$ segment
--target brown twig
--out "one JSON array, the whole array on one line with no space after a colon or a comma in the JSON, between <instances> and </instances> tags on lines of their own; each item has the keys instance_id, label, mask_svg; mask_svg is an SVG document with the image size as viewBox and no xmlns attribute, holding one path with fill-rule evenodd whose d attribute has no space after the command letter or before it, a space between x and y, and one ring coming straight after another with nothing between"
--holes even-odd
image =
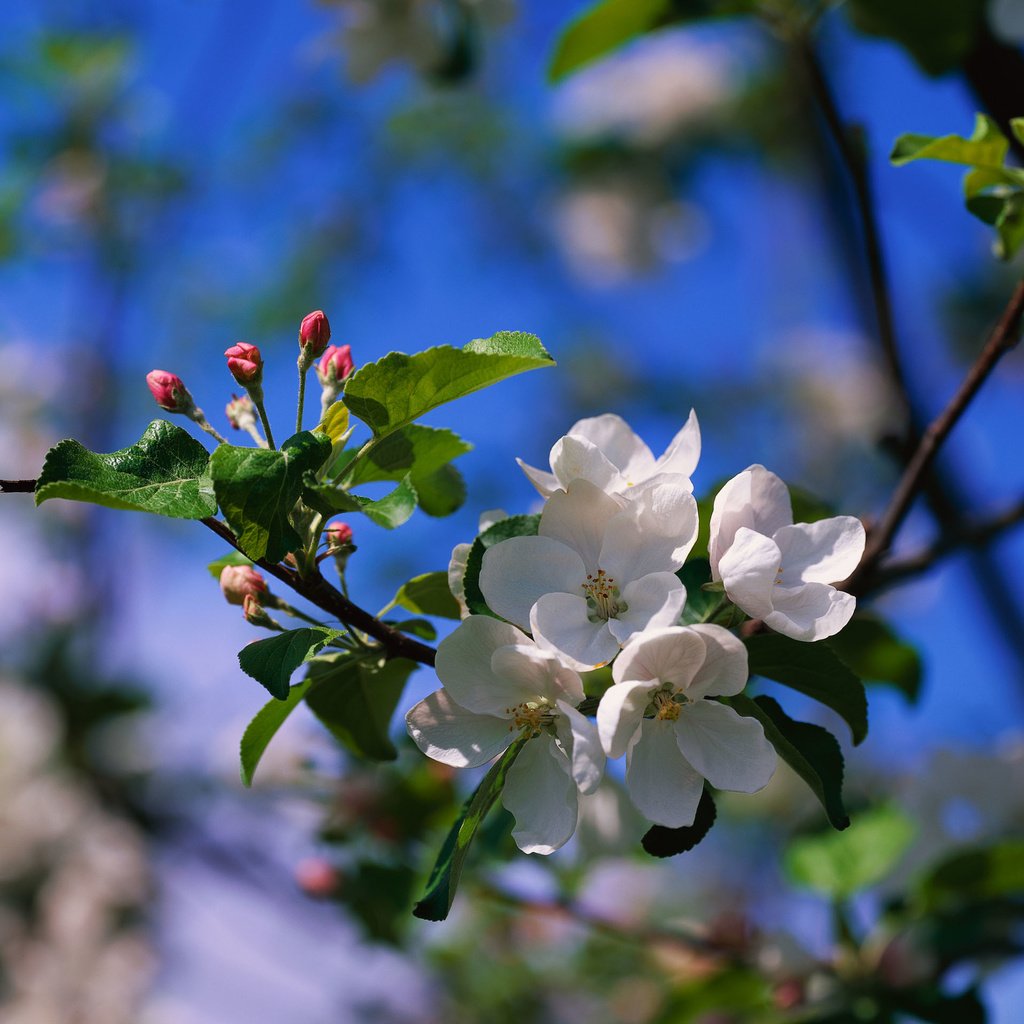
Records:
<instances>
[{"instance_id":1,"label":"brown twig","mask_svg":"<svg viewBox=\"0 0 1024 1024\"><path fill-rule=\"evenodd\" d=\"M882 564L871 578L871 588L873 592L900 582L925 572L941 559L967 547L979 547L989 543L1011 528L1024 522L1024 500L1020 500L1000 513L983 520L965 524L941 537L928 547L913 555Z\"/></svg>"},{"instance_id":2,"label":"brown twig","mask_svg":"<svg viewBox=\"0 0 1024 1024\"><path fill-rule=\"evenodd\" d=\"M943 443L1001 358L1018 343L1024 308L1024 279L1017 286L1008 304L982 350L949 403L925 430L908 462L888 507L878 524L871 532L861 564L847 582L847 589L856 592L871 575L891 544L898 529L908 513L921 487L923 478Z\"/></svg>"},{"instance_id":3,"label":"brown twig","mask_svg":"<svg viewBox=\"0 0 1024 1024\"><path fill-rule=\"evenodd\" d=\"M260 559L254 562L260 569L284 583L301 596L336 618L378 640L392 657L402 657L431 666L435 665L436 650L391 627L353 603L317 572L304 576L284 566ZM200 521L237 550L242 551L234 534L226 525L214 518L208 517Z\"/></svg>"},{"instance_id":4,"label":"brown twig","mask_svg":"<svg viewBox=\"0 0 1024 1024\"><path fill-rule=\"evenodd\" d=\"M37 480L0 480L0 493L30 493L34 492Z\"/></svg>"}]
</instances>

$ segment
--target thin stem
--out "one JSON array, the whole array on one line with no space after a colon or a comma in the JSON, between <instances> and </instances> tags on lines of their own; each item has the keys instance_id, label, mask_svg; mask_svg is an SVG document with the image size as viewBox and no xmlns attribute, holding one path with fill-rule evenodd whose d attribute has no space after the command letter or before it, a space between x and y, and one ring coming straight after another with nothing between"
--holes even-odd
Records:
<instances>
[{"instance_id":1,"label":"thin stem","mask_svg":"<svg viewBox=\"0 0 1024 1024\"><path fill-rule=\"evenodd\" d=\"M323 626L322 622L298 609L279 598L275 597L272 602L268 600L266 606L274 608L288 615L307 622L316 626Z\"/></svg>"},{"instance_id":2,"label":"thin stem","mask_svg":"<svg viewBox=\"0 0 1024 1024\"><path fill-rule=\"evenodd\" d=\"M847 582L847 589L855 589L869 576L889 547L920 489L925 475L942 445L1001 358L1017 344L1024 310L1024 279L1017 286L1008 304L978 357L968 371L959 388L945 408L925 430L908 462L887 510L872 533L860 566Z\"/></svg>"},{"instance_id":3,"label":"thin stem","mask_svg":"<svg viewBox=\"0 0 1024 1024\"><path fill-rule=\"evenodd\" d=\"M262 400L254 403L260 418L266 437L267 444L271 450L275 450L276 446L271 429L270 423Z\"/></svg>"},{"instance_id":4,"label":"thin stem","mask_svg":"<svg viewBox=\"0 0 1024 1024\"><path fill-rule=\"evenodd\" d=\"M437 652L431 647L387 625L349 600L315 570L304 577L287 567L260 559L255 564L268 574L284 583L300 595L338 620L369 635L382 644L389 656L407 658L433 667ZM211 516L200 521L237 550L242 550L233 532L224 524Z\"/></svg>"},{"instance_id":5,"label":"thin stem","mask_svg":"<svg viewBox=\"0 0 1024 1024\"><path fill-rule=\"evenodd\" d=\"M196 420L197 425L204 431L213 437L220 444L229 444L228 440L219 433L205 417Z\"/></svg>"},{"instance_id":6,"label":"thin stem","mask_svg":"<svg viewBox=\"0 0 1024 1024\"><path fill-rule=\"evenodd\" d=\"M301 355L298 366L299 378L299 384L297 402L296 433L301 433L304 408L306 377L308 370L308 365L304 365Z\"/></svg>"}]
</instances>

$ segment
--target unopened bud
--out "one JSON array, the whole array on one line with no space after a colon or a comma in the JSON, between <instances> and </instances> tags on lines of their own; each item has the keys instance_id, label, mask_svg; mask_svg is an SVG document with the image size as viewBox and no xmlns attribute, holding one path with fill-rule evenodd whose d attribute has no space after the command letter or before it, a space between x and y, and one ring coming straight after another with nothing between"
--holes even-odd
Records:
<instances>
[{"instance_id":1,"label":"unopened bud","mask_svg":"<svg viewBox=\"0 0 1024 1024\"><path fill-rule=\"evenodd\" d=\"M329 322L322 310L316 310L306 315L301 322L299 334L299 343L301 348L305 350L308 358L315 358L320 356L327 348L331 335Z\"/></svg>"},{"instance_id":2,"label":"unopened bud","mask_svg":"<svg viewBox=\"0 0 1024 1024\"><path fill-rule=\"evenodd\" d=\"M161 370L152 370L147 374L146 382L158 406L170 412L188 415L194 410L195 405L191 395L180 377L167 371Z\"/></svg>"},{"instance_id":3,"label":"unopened bud","mask_svg":"<svg viewBox=\"0 0 1024 1024\"><path fill-rule=\"evenodd\" d=\"M256 416L253 402L247 395L240 397L233 395L232 401L227 404L225 411L228 420L233 429L250 431L256 424Z\"/></svg>"},{"instance_id":4,"label":"unopened bud","mask_svg":"<svg viewBox=\"0 0 1024 1024\"><path fill-rule=\"evenodd\" d=\"M325 350L316 370L320 382L324 387L343 381L353 371L354 366L349 345L336 346L332 345Z\"/></svg>"},{"instance_id":5,"label":"unopened bud","mask_svg":"<svg viewBox=\"0 0 1024 1024\"><path fill-rule=\"evenodd\" d=\"M252 625L279 631L285 631L283 627L267 613L260 602L260 598L253 594L246 594L242 603L244 619ZM267 594L267 598L273 600L272 595Z\"/></svg>"},{"instance_id":6,"label":"unopened bud","mask_svg":"<svg viewBox=\"0 0 1024 1024\"><path fill-rule=\"evenodd\" d=\"M348 523L344 522L336 522L329 525L325 532L329 548L335 549L350 545L352 544L353 532Z\"/></svg>"},{"instance_id":7,"label":"unopened bud","mask_svg":"<svg viewBox=\"0 0 1024 1024\"><path fill-rule=\"evenodd\" d=\"M263 372L263 363L261 353L256 345L240 341L225 351L228 367L237 382L244 387L258 386L262 380Z\"/></svg>"},{"instance_id":8,"label":"unopened bud","mask_svg":"<svg viewBox=\"0 0 1024 1024\"><path fill-rule=\"evenodd\" d=\"M316 898L324 899L335 895L339 889L342 881L341 872L323 857L310 857L302 860L296 865L294 875L296 883L306 895Z\"/></svg>"},{"instance_id":9,"label":"unopened bud","mask_svg":"<svg viewBox=\"0 0 1024 1024\"><path fill-rule=\"evenodd\" d=\"M230 605L244 605L246 598L262 599L267 592L267 584L265 578L250 566L246 565L228 565L223 568L220 577L220 584L223 594Z\"/></svg>"}]
</instances>

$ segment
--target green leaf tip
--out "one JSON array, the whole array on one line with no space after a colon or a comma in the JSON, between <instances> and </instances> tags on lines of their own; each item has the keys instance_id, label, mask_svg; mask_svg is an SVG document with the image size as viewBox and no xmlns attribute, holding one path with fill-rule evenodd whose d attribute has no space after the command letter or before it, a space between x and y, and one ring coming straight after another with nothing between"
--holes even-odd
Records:
<instances>
[{"instance_id":1,"label":"green leaf tip","mask_svg":"<svg viewBox=\"0 0 1024 1024\"><path fill-rule=\"evenodd\" d=\"M305 627L291 630L250 643L238 653L239 664L243 671L265 687L271 695L279 700L287 700L290 692L289 682L292 674L300 665L310 660L333 638L340 635L339 631L321 627Z\"/></svg>"},{"instance_id":2,"label":"green leaf tip","mask_svg":"<svg viewBox=\"0 0 1024 1024\"><path fill-rule=\"evenodd\" d=\"M176 518L201 519L216 514L217 504L209 474L210 455L204 447L183 429L163 420L154 420L135 445L107 454L93 453L73 439L64 439L48 452L34 492L36 505L53 498L82 501L114 509L147 512Z\"/></svg>"}]
</instances>

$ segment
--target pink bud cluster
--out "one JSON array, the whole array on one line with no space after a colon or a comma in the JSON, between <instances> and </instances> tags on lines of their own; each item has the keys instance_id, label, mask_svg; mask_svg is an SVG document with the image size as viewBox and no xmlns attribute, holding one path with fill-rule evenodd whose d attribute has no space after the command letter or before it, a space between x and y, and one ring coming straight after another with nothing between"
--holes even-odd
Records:
<instances>
[{"instance_id":1,"label":"pink bud cluster","mask_svg":"<svg viewBox=\"0 0 1024 1024\"><path fill-rule=\"evenodd\" d=\"M345 380L353 371L354 367L350 345L335 346L331 345L325 350L316 370L320 383L325 386Z\"/></svg>"}]
</instances>

